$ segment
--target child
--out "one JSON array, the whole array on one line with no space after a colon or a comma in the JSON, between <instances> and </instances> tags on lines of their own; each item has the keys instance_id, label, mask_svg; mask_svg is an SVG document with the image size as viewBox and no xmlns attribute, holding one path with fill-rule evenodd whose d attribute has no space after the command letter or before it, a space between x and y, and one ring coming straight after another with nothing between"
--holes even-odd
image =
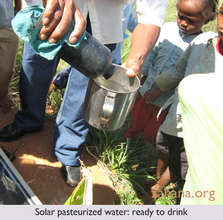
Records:
<instances>
[{"instance_id":1,"label":"child","mask_svg":"<svg viewBox=\"0 0 223 220\"><path fill-rule=\"evenodd\" d=\"M177 22L170 22L163 25L159 39L157 44L153 51L149 55L142 69L142 73L144 74L148 71L148 77L140 90L140 94L133 111L130 126L126 134L127 139L136 135L142 135L146 141L154 143L157 132L168 111L164 110L157 120L157 115L164 102L173 94L173 90L163 94L159 98L152 102L148 102L153 83L157 75L158 75L174 66L177 60L183 53L189 44L197 35L201 33L201 26L214 18L215 10L215 4L211 1L201 0L203 1L189 0L178 0L177 5L177 9L178 15ZM158 180L168 161L168 149L164 148L159 149L159 154L158 158L156 175ZM207 8L205 11L207 15L203 16L200 11Z\"/></svg>"},{"instance_id":2,"label":"child","mask_svg":"<svg viewBox=\"0 0 223 220\"><path fill-rule=\"evenodd\" d=\"M212 49L219 52L221 54L218 61L214 59L213 52L211 59L216 65L215 73L207 74L194 74L182 80L179 86L178 92L182 110L184 140L189 166L183 192L189 192L193 195L196 195L196 192L203 192L202 196L198 196L190 197L182 196L181 203L183 205L223 205L223 190L222 186L223 178L222 172L223 166L222 160L223 156L223 120L222 101L221 103L223 89L222 84L223 75L222 74L223 38L223 5L222 3L217 17L218 29L218 39L214 39L215 43Z\"/></svg>"},{"instance_id":3,"label":"child","mask_svg":"<svg viewBox=\"0 0 223 220\"><path fill-rule=\"evenodd\" d=\"M173 94L173 91L168 94L165 94L161 97L155 101L150 104L146 103L147 95L156 76L172 67L175 63L177 59L181 56L189 44L197 35L201 33L201 28L203 24L208 22L208 19L204 19L198 23L194 25L190 25L190 29L185 31L185 20L179 13L181 11L181 5L186 1L178 1L177 6L178 12L178 17L177 22L171 22L164 24L161 30L160 36L156 45L156 46L147 58L141 70L141 73L148 76L143 86L140 90L140 96L138 99L133 112L131 124L125 136L128 138L138 135L142 135L146 141L154 143L157 131L159 127L165 116L164 112L157 121L157 114L164 101ZM192 7L188 1L186 10L190 10L194 8ZM192 18L196 21L197 17ZM200 1L203 2L204 0Z\"/></svg>"},{"instance_id":4,"label":"child","mask_svg":"<svg viewBox=\"0 0 223 220\"><path fill-rule=\"evenodd\" d=\"M196 37L181 57L172 68L156 77L155 82L151 91L147 93L147 100L154 100L165 92L170 90L176 87L183 77L195 73L204 73L215 72L220 66L219 64L223 62L223 59L219 52L217 52L219 44L214 37L215 33L206 32L208 33L203 33ZM169 153L168 166L155 185L151 189L152 195L154 199L158 198L163 187L173 178L179 178L184 180L188 166L184 145L182 131L181 110L178 99L177 90L176 90L174 95L162 106L162 110L170 106L168 113L164 121L161 125L156 138L156 146L160 149L168 149ZM182 0L178 2L178 19L182 19L185 21L184 25L180 26L181 30L185 33L189 30L191 25L198 28L193 29L200 31L201 25L214 18L217 2L216 0L210 1L203 0L199 2L195 0ZM190 14L186 10L190 4L191 5ZM186 21L190 21L190 23L186 23Z\"/></svg>"},{"instance_id":5,"label":"child","mask_svg":"<svg viewBox=\"0 0 223 220\"><path fill-rule=\"evenodd\" d=\"M14 9L13 6L13 0L1 0L0 3L0 89L0 107L1 111L7 113L10 109L10 101L8 97L8 88L11 77L13 73L13 67L17 49L18 41L17 37L14 33L11 27L11 21L14 16L21 8L21 0L14 0Z\"/></svg>"}]
</instances>

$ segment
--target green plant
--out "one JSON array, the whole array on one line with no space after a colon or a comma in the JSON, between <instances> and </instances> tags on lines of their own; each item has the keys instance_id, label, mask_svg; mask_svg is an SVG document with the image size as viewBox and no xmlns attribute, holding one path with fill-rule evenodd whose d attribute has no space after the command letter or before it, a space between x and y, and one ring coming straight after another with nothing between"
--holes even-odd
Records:
<instances>
[{"instance_id":1,"label":"green plant","mask_svg":"<svg viewBox=\"0 0 223 220\"><path fill-rule=\"evenodd\" d=\"M144 143L141 139L135 138L129 145L124 137L124 127L117 136L117 132L112 132L100 131L91 127L88 137L87 142L87 147L88 151L101 163L107 174L112 180L116 191L119 196L119 204L139 204L143 203L142 198L149 190L148 183L152 180L154 180L154 167L155 163L156 153L153 146L148 143ZM127 128L128 120L124 126Z\"/></svg>"},{"instance_id":2,"label":"green plant","mask_svg":"<svg viewBox=\"0 0 223 220\"><path fill-rule=\"evenodd\" d=\"M81 181L75 189L67 200L64 205L82 205L83 203L84 197L85 183L85 179L82 179Z\"/></svg>"},{"instance_id":3,"label":"green plant","mask_svg":"<svg viewBox=\"0 0 223 220\"><path fill-rule=\"evenodd\" d=\"M144 141L139 138L134 138L129 144L124 137L124 134L128 126L129 118L121 129L113 132L101 131L91 127L86 142L87 148L92 155L100 161L100 163L104 168L113 181L117 193L119 197L116 202L118 204L142 204L143 200L142 198L149 189L149 182L153 181L154 179L156 157L157 157L154 147L148 143L144 143ZM15 73L11 81L9 91L10 96L19 109L19 91L18 93L19 71L21 66L23 51L23 42L19 40L19 45L15 65ZM51 90L48 95L47 102L47 116L54 120L62 101L64 90ZM177 0L169 0L168 2L165 22L170 21L176 21L176 4ZM124 41L122 52L122 62L126 60L130 48L131 40L131 34L129 33L130 37ZM162 197L156 202L162 204L174 204L177 202L169 197ZM204 26L203 31L216 31L216 20ZM67 65L64 61L60 61L57 71L58 72L65 68Z\"/></svg>"}]
</instances>

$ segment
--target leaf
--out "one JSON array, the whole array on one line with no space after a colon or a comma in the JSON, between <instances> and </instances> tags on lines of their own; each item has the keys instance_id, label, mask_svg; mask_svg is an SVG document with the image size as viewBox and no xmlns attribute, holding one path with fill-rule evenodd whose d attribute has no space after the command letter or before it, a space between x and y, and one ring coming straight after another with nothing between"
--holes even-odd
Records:
<instances>
[{"instance_id":1,"label":"leaf","mask_svg":"<svg viewBox=\"0 0 223 220\"><path fill-rule=\"evenodd\" d=\"M74 190L70 197L69 197L65 203L65 205L82 205L83 203L84 195L85 183L85 179L83 178Z\"/></svg>"}]
</instances>

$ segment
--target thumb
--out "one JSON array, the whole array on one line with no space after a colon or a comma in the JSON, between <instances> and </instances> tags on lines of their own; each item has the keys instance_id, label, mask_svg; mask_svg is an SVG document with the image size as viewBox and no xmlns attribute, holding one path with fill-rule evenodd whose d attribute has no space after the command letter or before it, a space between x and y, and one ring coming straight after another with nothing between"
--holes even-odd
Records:
<instances>
[{"instance_id":1,"label":"thumb","mask_svg":"<svg viewBox=\"0 0 223 220\"><path fill-rule=\"evenodd\" d=\"M132 69L130 66L130 68L126 66L126 63L122 64L122 66L127 69L126 71L126 75L129 77L134 77L139 73L135 71L133 67Z\"/></svg>"}]
</instances>

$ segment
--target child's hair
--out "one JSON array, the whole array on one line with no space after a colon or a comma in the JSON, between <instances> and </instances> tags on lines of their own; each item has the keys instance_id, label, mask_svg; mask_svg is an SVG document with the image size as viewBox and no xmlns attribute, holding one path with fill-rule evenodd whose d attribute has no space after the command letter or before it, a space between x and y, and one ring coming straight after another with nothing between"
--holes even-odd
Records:
<instances>
[{"instance_id":1,"label":"child's hair","mask_svg":"<svg viewBox=\"0 0 223 220\"><path fill-rule=\"evenodd\" d=\"M204 7L203 10L202 15L203 13L204 18L208 19L207 20L206 23L208 23L210 21L214 20L217 14L218 4L218 0L203 0Z\"/></svg>"},{"instance_id":2,"label":"child's hair","mask_svg":"<svg viewBox=\"0 0 223 220\"><path fill-rule=\"evenodd\" d=\"M202 9L202 14L206 20L206 24L207 23L210 21L215 19L217 13L218 5L218 0L195 0L198 5L199 3L199 5ZM178 0L177 5L178 5L180 1L181 1L183 0ZM187 0L190 1L192 0ZM221 1L223 0L219 0Z\"/></svg>"}]
</instances>

